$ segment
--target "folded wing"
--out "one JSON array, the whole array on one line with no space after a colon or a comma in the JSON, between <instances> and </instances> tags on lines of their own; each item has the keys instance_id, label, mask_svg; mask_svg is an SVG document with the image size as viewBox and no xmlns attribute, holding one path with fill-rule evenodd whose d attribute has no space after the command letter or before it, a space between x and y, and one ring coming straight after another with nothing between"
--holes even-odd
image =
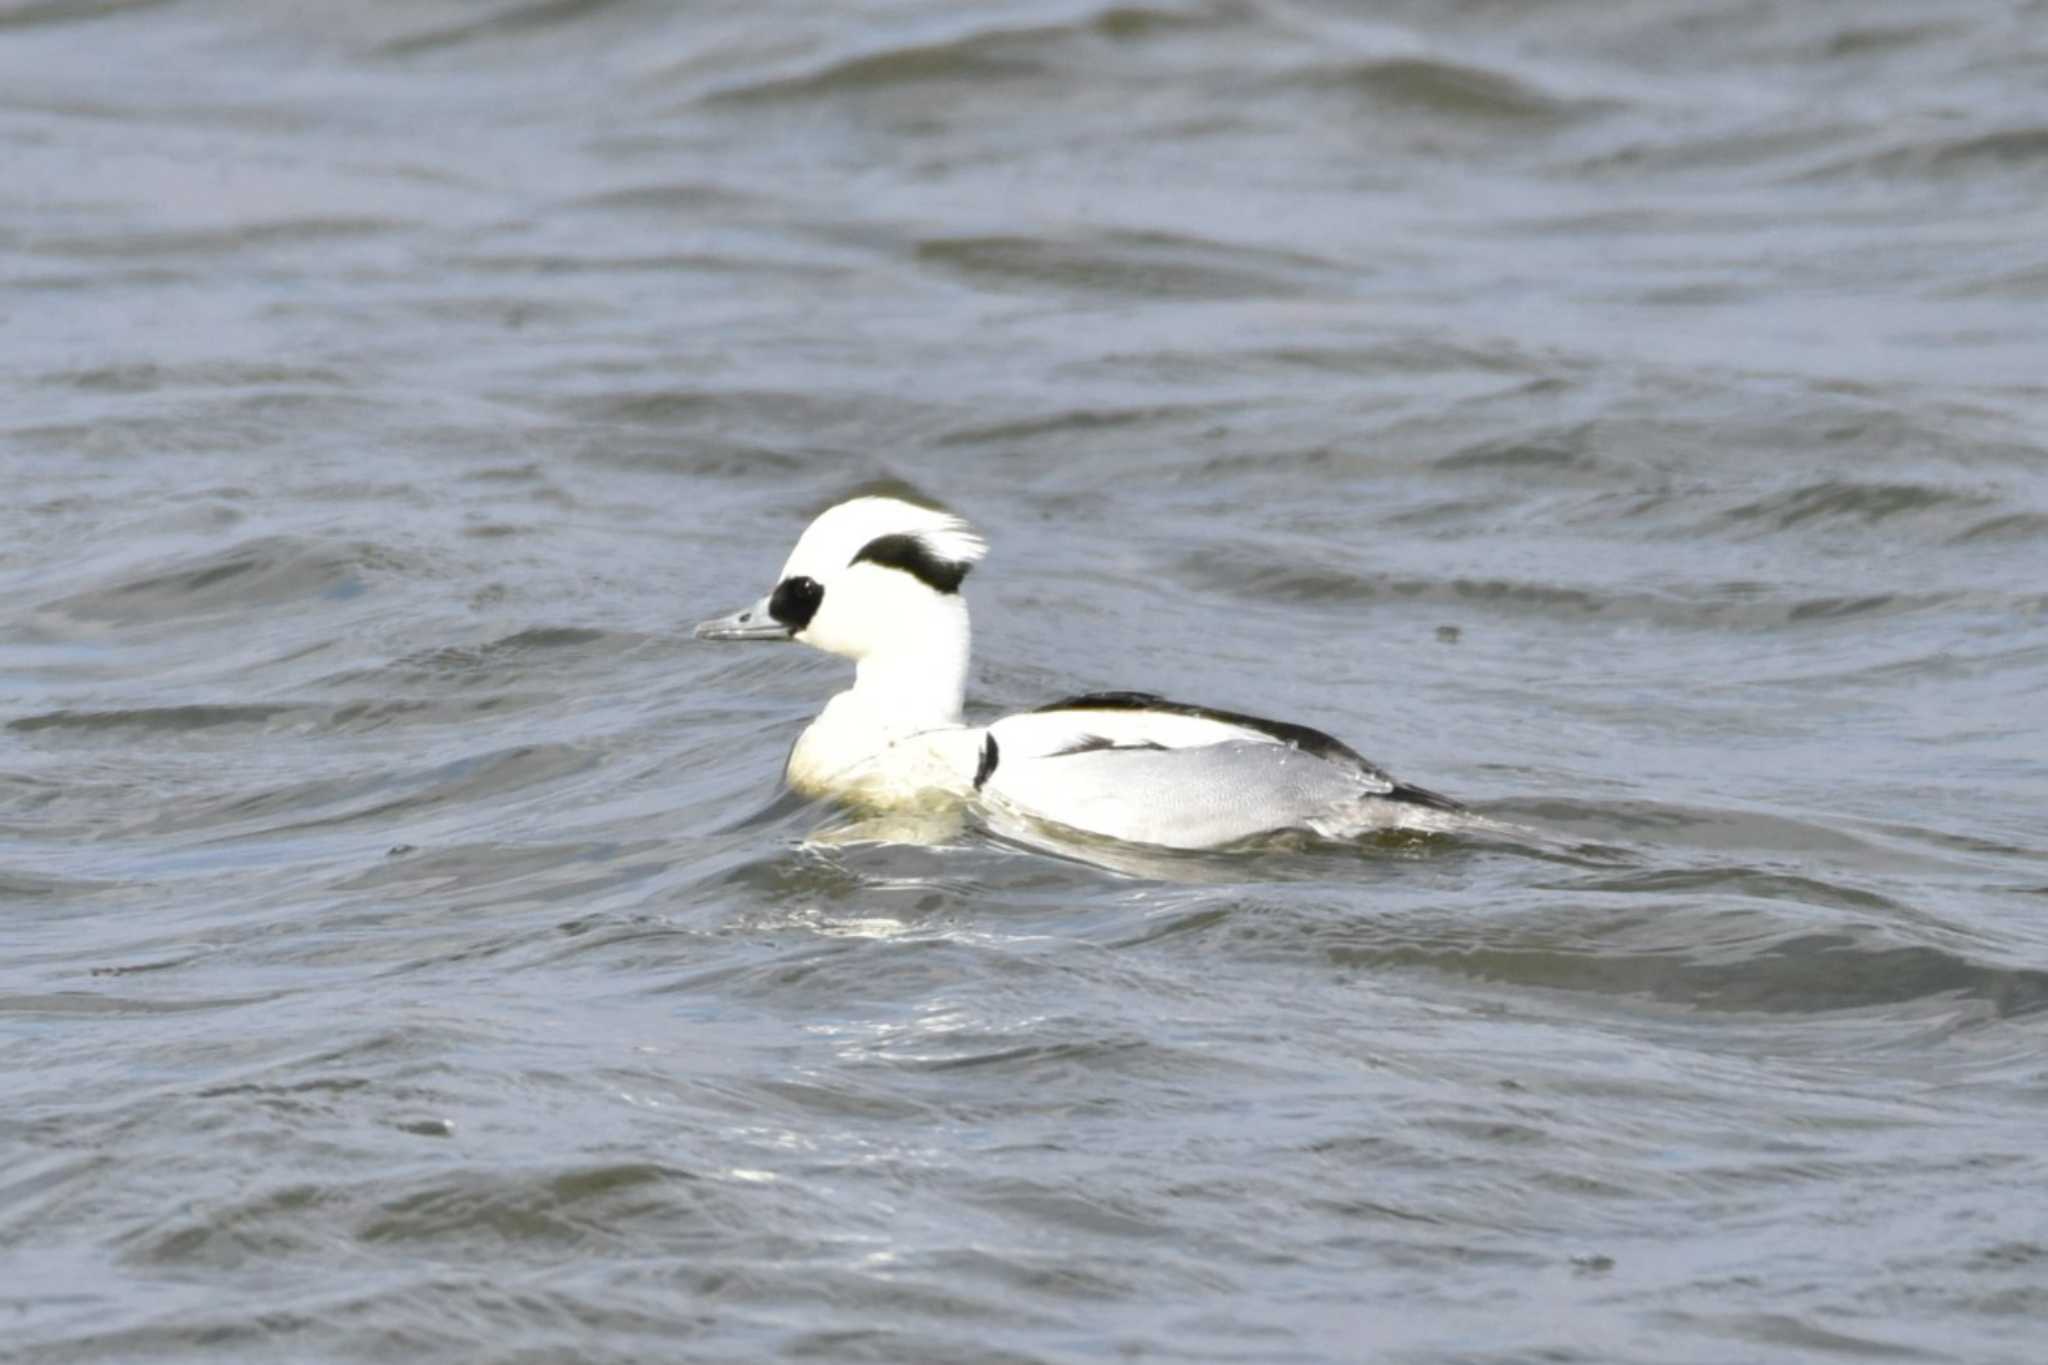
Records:
<instances>
[{"instance_id":1,"label":"folded wing","mask_svg":"<svg viewBox=\"0 0 2048 1365\"><path fill-rule=\"evenodd\" d=\"M1305 830L1337 837L1404 823L1416 812L1461 810L1455 801L1397 781L1333 737L1308 727L1170 701L1149 693L1109 692L1079 696L998 721L986 732L976 786L990 802L1028 816L1111 838L1178 848L1214 848L1282 830Z\"/></svg>"}]
</instances>

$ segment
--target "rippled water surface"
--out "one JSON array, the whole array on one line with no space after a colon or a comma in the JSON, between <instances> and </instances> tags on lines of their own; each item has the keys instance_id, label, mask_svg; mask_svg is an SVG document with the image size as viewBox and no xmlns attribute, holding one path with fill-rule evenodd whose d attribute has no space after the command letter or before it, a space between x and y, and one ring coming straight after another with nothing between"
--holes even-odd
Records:
<instances>
[{"instance_id":1,"label":"rippled water surface","mask_svg":"<svg viewBox=\"0 0 2048 1365\"><path fill-rule=\"evenodd\" d=\"M2048 9L2034 3L899 3L0 3L0 1356L23 1359L1683 1362L2041 1359L2048 1266ZM985 715L1088 689L1130 686L1311 723L1533 835L1089 867L964 833L943 847L818 845L831 812L775 799L781 756L846 667L798 649L694 644L687 625L761 594L811 513L875 486L941 498L987 528L970 706Z\"/></svg>"}]
</instances>

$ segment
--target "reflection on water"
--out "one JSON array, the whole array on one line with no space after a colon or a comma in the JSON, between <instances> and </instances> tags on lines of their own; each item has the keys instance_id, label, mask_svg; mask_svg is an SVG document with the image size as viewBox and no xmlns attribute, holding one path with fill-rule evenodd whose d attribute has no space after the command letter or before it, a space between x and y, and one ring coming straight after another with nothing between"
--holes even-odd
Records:
<instances>
[{"instance_id":1,"label":"reflection on water","mask_svg":"<svg viewBox=\"0 0 2048 1365\"><path fill-rule=\"evenodd\" d=\"M2048 649L2040 200L2048 167L2038 7L1219 3L700 7L582 4L119 5L0 7L0 470L0 1244L5 1345L26 1359L394 1357L1052 1360L1115 1350L1158 1358L1628 1361L1879 1356L2031 1362L2041 1316L2047 760L2034 721ZM969 708L983 717L1094 689L1139 688L1313 725L1478 808L1496 829L1206 855L1063 845L949 818L883 830L775 791L783 755L845 669L807 651L700 648L687 626L757 589L822 505L879 488L942 499L988 529Z\"/></svg>"}]
</instances>

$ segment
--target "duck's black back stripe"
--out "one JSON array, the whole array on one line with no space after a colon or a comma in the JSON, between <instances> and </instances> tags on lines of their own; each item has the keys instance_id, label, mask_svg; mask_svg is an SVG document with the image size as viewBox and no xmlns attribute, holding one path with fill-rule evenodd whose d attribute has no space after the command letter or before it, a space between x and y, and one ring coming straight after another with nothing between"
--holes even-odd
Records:
<instances>
[{"instance_id":1,"label":"duck's black back stripe","mask_svg":"<svg viewBox=\"0 0 2048 1365\"><path fill-rule=\"evenodd\" d=\"M1390 785L1381 798L1450 811L1463 811L1461 803L1430 790L1397 781L1336 738L1310 727L1223 710L1169 701L1156 694L1126 691L1111 691L1079 695L1036 708L1037 713L1073 710L1124 711L1155 711L1210 720L1266 734L1307 754L1330 761L1355 764ZM1081 747L1066 752L1083 752Z\"/></svg>"},{"instance_id":2,"label":"duck's black back stripe","mask_svg":"<svg viewBox=\"0 0 2048 1365\"><path fill-rule=\"evenodd\" d=\"M1328 734L1309 727L1228 711L1174 702L1152 693L1112 691L1080 695L1036 708L1037 713L1066 710L1155 711L1210 720L1264 733L1314 756L1365 763L1363 757Z\"/></svg>"}]
</instances>

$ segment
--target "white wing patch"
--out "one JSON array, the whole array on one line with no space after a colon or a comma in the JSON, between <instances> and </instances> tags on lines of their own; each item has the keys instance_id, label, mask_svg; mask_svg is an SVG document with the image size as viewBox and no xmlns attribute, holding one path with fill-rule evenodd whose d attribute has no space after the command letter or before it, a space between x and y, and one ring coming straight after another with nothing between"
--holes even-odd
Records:
<instances>
[{"instance_id":1,"label":"white wing patch","mask_svg":"<svg viewBox=\"0 0 2048 1365\"><path fill-rule=\"evenodd\" d=\"M1003 760L1050 757L1103 748L1159 749L1180 750L1238 741L1280 745L1281 740L1264 732L1202 716L1140 710L1063 709L1056 711L1022 713L997 721L988 731L996 738Z\"/></svg>"}]
</instances>

